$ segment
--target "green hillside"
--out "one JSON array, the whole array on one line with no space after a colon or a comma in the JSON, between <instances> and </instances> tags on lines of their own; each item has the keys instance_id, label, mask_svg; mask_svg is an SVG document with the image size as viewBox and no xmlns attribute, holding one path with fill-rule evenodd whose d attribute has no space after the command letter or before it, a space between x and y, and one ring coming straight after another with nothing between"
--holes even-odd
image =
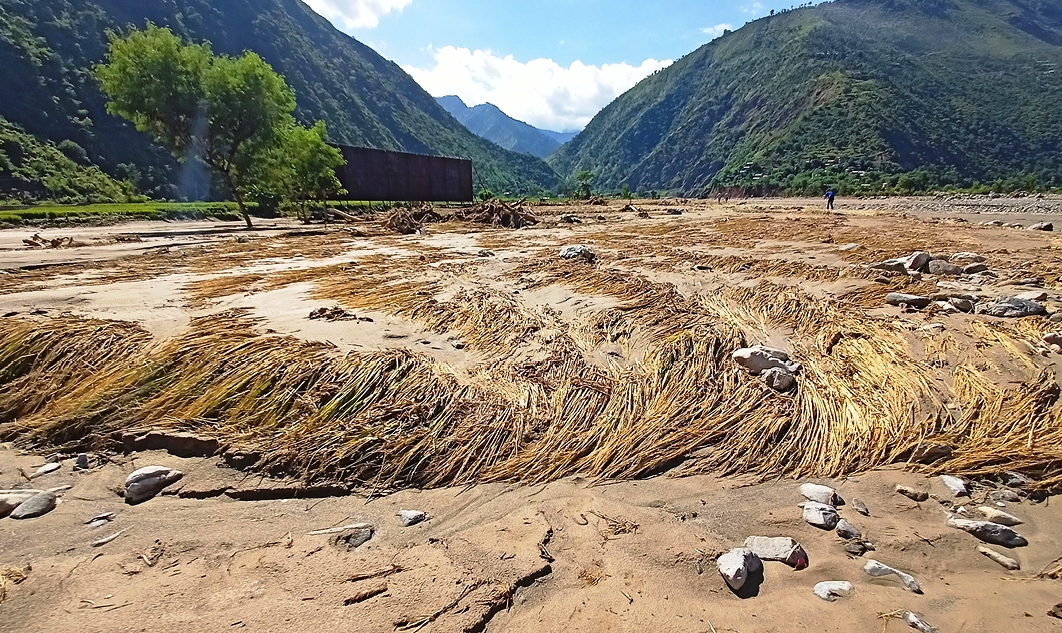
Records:
<instances>
[{"instance_id":1,"label":"green hillside","mask_svg":"<svg viewBox=\"0 0 1062 633\"><path fill-rule=\"evenodd\" d=\"M838 186L844 192L909 191L997 182L1004 186L1062 186L1062 0L842 0L762 18L701 48L636 86L602 111L579 136L549 159L562 175L590 169L602 188L656 189L703 195L715 188L738 186L757 192L821 193L823 186Z\"/></svg>"},{"instance_id":2,"label":"green hillside","mask_svg":"<svg viewBox=\"0 0 1062 633\"><path fill-rule=\"evenodd\" d=\"M177 197L182 179L186 179L172 159L131 126L107 114L90 68L104 56L107 29L141 28L149 21L169 28L190 41L209 41L216 52L236 55L251 49L272 65L297 92L297 118L306 123L324 119L333 142L386 149L473 158L478 184L497 191L530 192L555 188L557 176L543 161L503 149L467 131L396 65L336 29L297 0L0 0L0 83L19 89L0 92L0 115L42 140L80 146L89 160L110 175L135 182L141 191L155 197Z\"/></svg>"}]
</instances>

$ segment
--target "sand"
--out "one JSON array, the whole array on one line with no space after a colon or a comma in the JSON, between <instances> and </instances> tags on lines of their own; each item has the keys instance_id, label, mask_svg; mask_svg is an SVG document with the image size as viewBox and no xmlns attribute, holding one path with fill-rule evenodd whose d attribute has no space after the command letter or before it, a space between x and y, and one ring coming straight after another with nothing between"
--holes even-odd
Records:
<instances>
[{"instance_id":1,"label":"sand","mask_svg":"<svg viewBox=\"0 0 1062 633\"><path fill-rule=\"evenodd\" d=\"M31 567L25 582L9 586L0 610L2 631L291 631L572 631L854 631L907 630L904 622L880 620L878 614L911 609L942 631L1054 631L1062 624L1046 612L1062 599L1057 582L1035 576L1062 554L1059 504L1027 498L1004 509L1026 521L1017 528L1030 546L1006 552L1023 566L1011 573L977 552L977 539L945 525L950 504L962 505L972 519L989 488L976 488L974 500L954 499L939 480L906 471L901 464L839 479L814 479L870 506L871 517L840 508L877 549L862 558L847 555L837 535L811 527L801 520L799 481L727 477L676 466L631 482L571 477L536 486L513 482L424 490L403 489L378 498L362 487L316 487L232 469L217 458L182 458L160 451L110 454L91 472L75 473L68 455L61 470L33 483L41 488L72 484L56 511L30 521L0 520L0 566ZM544 225L516 232L430 225L426 235L393 236L366 225L353 234L334 229L320 238L287 221L251 232L209 223L151 223L79 230L74 237L88 246L46 252L20 248L21 238L36 231L0 231L0 313L46 320L61 313L136 322L160 342L183 333L195 317L245 309L262 335L281 333L355 352L405 348L426 356L464 380L489 383L491 366L505 357L535 361L538 350L529 343L503 353L465 347L459 334L389 310L352 310L362 321L310 321L309 312L343 302L315 296L315 276L390 265L411 280L436 282L437 300L444 301L464 290L487 290L513 297L528 310L544 311L575 331L597 315L623 306L616 297L577 291L562 283L526 284L538 272L516 270L569 244L587 243L614 271L672 285L686 297L708 297L761 280L754 273L718 268L719 256L833 268L906 254L920 244L988 253L1000 269L1041 273L1051 310L1061 307L1057 283L1059 241L1053 234L975 225L990 218L1013 222L1062 221L1062 202L1049 200L841 200L838 216L825 216L815 200L634 202L651 211L646 220L612 207L544 207ZM738 597L716 573L714 558L753 535L793 537L809 552L811 566L799 572L769 561L756 596ZM180 468L186 477L165 494L138 506L126 506L114 490L134 468L156 464ZM1057 358L1029 345L1017 352L988 347L1000 383L1024 380L1046 368L1058 375ZM630 339L585 350L587 362L599 368L636 366L653 341L636 331ZM870 311L920 327L942 322L960 343L954 357L975 345L964 333L976 317L911 314L884 305ZM780 275L770 278L822 297L838 297L875 283L859 275L817 279ZM0 448L0 487L25 487L17 469L33 472L45 456ZM361 522L375 525L373 540L351 552L310 531ZM923 584L924 596L908 592L894 579L872 579L861 570L868 557L909 572ZM855 594L829 604L811 594L816 582L848 579ZM893 492L897 482L932 491L935 497L919 505ZM401 508L427 511L429 522L403 529L393 514ZM763 332L760 342L786 346L794 332L778 327ZM1004 281L983 287L990 296L1034 289ZM110 524L91 531L84 522L109 510L118 514ZM232 283L206 296L189 284L219 280ZM573 211L583 224L558 224L555 216ZM144 242L113 244L115 234L139 235ZM837 250L850 240L862 244L855 256ZM123 530L118 538L98 548L91 542ZM269 281L285 275L293 281L272 287ZM610 531L608 518L627 527ZM379 575L351 583L353 575Z\"/></svg>"}]
</instances>

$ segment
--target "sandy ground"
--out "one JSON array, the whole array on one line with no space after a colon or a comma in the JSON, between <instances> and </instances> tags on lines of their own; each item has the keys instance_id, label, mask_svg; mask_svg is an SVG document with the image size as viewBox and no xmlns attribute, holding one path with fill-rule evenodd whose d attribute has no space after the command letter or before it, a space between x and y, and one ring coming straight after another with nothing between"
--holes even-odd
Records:
<instances>
[{"instance_id":1,"label":"sandy ground","mask_svg":"<svg viewBox=\"0 0 1062 633\"><path fill-rule=\"evenodd\" d=\"M601 483L574 477L539 486L493 484L433 490L403 490L369 501L362 490L348 495L235 471L214 458L181 458L162 452L109 455L89 472L74 473L67 458L61 471L33 482L38 488L71 485L55 512L31 521L0 520L0 566L31 567L24 583L9 586L0 608L0 631L22 631L391 631L399 629L434 631L855 631L906 630L904 622L877 617L898 610L917 611L942 632L1057 631L1062 623L1046 614L1062 597L1058 582L1035 577L1062 553L1061 509L1053 501L1006 503L1030 545L1006 553L1020 561L1022 570L1010 573L978 552L976 538L944 524L952 501L974 519L988 489L977 488L972 499L954 499L941 482L894 468L828 481L846 500L865 500L871 516L840 510L876 549L861 558L846 554L841 540L802 521L797 480L766 482L702 475ZM823 218L818 200L755 200L723 204L677 201L641 204L653 217L641 219L612 207L546 208L549 221L530 231L463 232L429 227L426 235L403 236L332 232L319 249L306 239L293 246L278 236L301 227L273 222L249 232L212 223L146 223L78 230L79 248L39 251L19 246L34 230L0 231L1 314L43 318L65 313L139 323L161 341L182 333L194 317L235 309L247 309L261 329L362 352L407 347L472 378L492 357L461 344L459 333L427 328L407 315L358 310L364 321L310 321L308 312L337 302L314 298L313 271L422 257L425 277L446 277L440 300L469 287L490 287L571 323L620 305L615 299L552 285L520 291L510 273L531 257L567 244L589 243L621 271L672 284L684 295L705 296L758 281L748 274L695 268L702 257L731 256L822 266L845 266L838 242L801 236L806 224ZM955 246L987 253L1011 268L1059 272L1054 234L975 225L981 221L1062 223L1062 199L841 200L846 234L861 234L871 262L889 245L871 244L875 235L907 222L919 235L954 236ZM802 572L769 561L756 596L740 597L729 590L716 571L714 558L753 535L791 536L807 549L812 565ZM139 506L126 506L114 490L134 468L156 464L180 468L186 477L165 494ZM754 224L761 217L792 222L793 236L769 232L729 243L696 240L735 218ZM17 469L33 472L45 460L7 447L0 449L0 487L26 487ZM368 544L350 550L311 530L368 522L377 530ZM869 557L911 573L922 583L924 596L908 592L894 579L872 579L861 570ZM779 278L826 297L873 285L860 277L820 281ZM989 296L1042 288L1051 311L1062 307L1054 281L1027 287L1005 279L980 289ZM595 364L634 362L646 343L635 340L622 349L603 347L588 355ZM829 604L811 594L816 582L845 579L856 585L853 596ZM203 248L219 248L216 260L187 267L149 258L161 250L195 255ZM883 306L874 313L961 329L969 315L922 317ZM190 284L244 275L258 279L206 297L190 290ZM1000 352L999 365L1027 371L1058 370L1055 356L1030 354L1026 366ZM403 529L393 514L401 508L427 511L429 522ZM893 492L897 482L929 490L935 497L918 504ZM309 271L311 277L274 288L259 284L274 276ZM95 515L117 512L110 524L93 530L84 524ZM770 331L762 341L784 346L791 332ZM568 211L580 214L582 224L560 224L555 217ZM119 538L97 548L92 542L121 531ZM141 242L114 243L115 235L138 236ZM899 242L890 256L907 255Z\"/></svg>"}]
</instances>

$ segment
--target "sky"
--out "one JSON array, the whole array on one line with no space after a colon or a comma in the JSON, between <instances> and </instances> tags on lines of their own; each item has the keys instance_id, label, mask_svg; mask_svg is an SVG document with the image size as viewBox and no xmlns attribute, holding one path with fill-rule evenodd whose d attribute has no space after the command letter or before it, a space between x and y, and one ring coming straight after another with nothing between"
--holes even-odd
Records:
<instances>
[{"instance_id":1,"label":"sky","mask_svg":"<svg viewBox=\"0 0 1062 633\"><path fill-rule=\"evenodd\" d=\"M775 9L788 8L800 3L771 0L658 0L654 1L558 0L513 1L499 0L303 0L333 24L404 68L426 90L435 97L455 94L471 106L491 102L513 117L541 128L559 131L579 131L605 106L642 79L719 36Z\"/></svg>"}]
</instances>

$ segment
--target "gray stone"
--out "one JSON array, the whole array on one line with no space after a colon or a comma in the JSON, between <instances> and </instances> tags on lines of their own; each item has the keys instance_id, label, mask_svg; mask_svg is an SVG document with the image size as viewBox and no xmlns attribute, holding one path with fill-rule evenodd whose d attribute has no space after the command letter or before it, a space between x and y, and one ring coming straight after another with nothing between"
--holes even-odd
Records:
<instances>
[{"instance_id":1,"label":"gray stone","mask_svg":"<svg viewBox=\"0 0 1062 633\"><path fill-rule=\"evenodd\" d=\"M989 270L988 265L984 263L975 263L967 265L963 269L963 274L971 275L984 272Z\"/></svg>"},{"instance_id":2,"label":"gray stone","mask_svg":"<svg viewBox=\"0 0 1062 633\"><path fill-rule=\"evenodd\" d=\"M985 257L975 253L969 252L961 252L959 253L955 253L950 259L951 262L980 263L988 261Z\"/></svg>"},{"instance_id":3,"label":"gray stone","mask_svg":"<svg viewBox=\"0 0 1062 633\"><path fill-rule=\"evenodd\" d=\"M979 546L978 551L985 556L1009 570L1013 571L1020 570L1020 564L1019 562L1000 553L983 546Z\"/></svg>"},{"instance_id":4,"label":"gray stone","mask_svg":"<svg viewBox=\"0 0 1062 633\"><path fill-rule=\"evenodd\" d=\"M845 552L853 556L859 557L864 555L868 550L865 543L858 541L853 541L845 544L844 549Z\"/></svg>"},{"instance_id":5,"label":"gray stone","mask_svg":"<svg viewBox=\"0 0 1062 633\"><path fill-rule=\"evenodd\" d=\"M873 577L886 577L892 575L897 576L907 589L915 593L921 594L922 592L920 585L914 577L907 573L885 565L872 559L867 561L864 567L864 571L869 575Z\"/></svg>"},{"instance_id":6,"label":"gray stone","mask_svg":"<svg viewBox=\"0 0 1062 633\"><path fill-rule=\"evenodd\" d=\"M860 539L862 536L861 531L855 526L844 519L840 519L836 527L836 532L842 539L851 540Z\"/></svg>"},{"instance_id":7,"label":"gray stone","mask_svg":"<svg viewBox=\"0 0 1062 633\"><path fill-rule=\"evenodd\" d=\"M427 520L428 516L425 512L414 510L399 510L396 514L400 523L405 527L409 527Z\"/></svg>"},{"instance_id":8,"label":"gray stone","mask_svg":"<svg viewBox=\"0 0 1062 633\"><path fill-rule=\"evenodd\" d=\"M803 518L809 524L824 530L833 530L837 525L840 519L835 507L817 502L808 502L803 505Z\"/></svg>"},{"instance_id":9,"label":"gray stone","mask_svg":"<svg viewBox=\"0 0 1062 633\"><path fill-rule=\"evenodd\" d=\"M755 346L750 348L739 349L733 353L734 361L753 375L759 375L768 370L774 368L782 369L792 374L798 373L801 368L800 364L791 361L789 355L784 351L763 346Z\"/></svg>"},{"instance_id":10,"label":"gray stone","mask_svg":"<svg viewBox=\"0 0 1062 633\"><path fill-rule=\"evenodd\" d=\"M162 466L148 466L135 471L127 477L125 485L125 501L131 505L141 503L152 498L165 488L183 478L183 473L178 470Z\"/></svg>"},{"instance_id":11,"label":"gray stone","mask_svg":"<svg viewBox=\"0 0 1062 633\"><path fill-rule=\"evenodd\" d=\"M850 582L844 581L827 581L816 584L813 589L814 594L824 600L832 602L841 597L847 597L853 592L853 586Z\"/></svg>"},{"instance_id":12,"label":"gray stone","mask_svg":"<svg viewBox=\"0 0 1062 633\"><path fill-rule=\"evenodd\" d=\"M965 313L972 313L975 308L974 302L968 299L962 298L952 298L947 301L958 310Z\"/></svg>"},{"instance_id":13,"label":"gray stone","mask_svg":"<svg viewBox=\"0 0 1062 633\"><path fill-rule=\"evenodd\" d=\"M792 390L797 384L796 377L792 374L784 369L778 368L771 368L762 373L762 379L765 385L777 392L784 393Z\"/></svg>"},{"instance_id":14,"label":"gray stone","mask_svg":"<svg viewBox=\"0 0 1062 633\"><path fill-rule=\"evenodd\" d=\"M573 214L563 214L559 216L561 222L573 224L583 222L580 218Z\"/></svg>"},{"instance_id":15,"label":"gray stone","mask_svg":"<svg viewBox=\"0 0 1062 633\"><path fill-rule=\"evenodd\" d=\"M917 502L923 502L929 499L928 492L901 485L897 485L895 489L897 493L901 494Z\"/></svg>"},{"instance_id":16,"label":"gray stone","mask_svg":"<svg viewBox=\"0 0 1062 633\"><path fill-rule=\"evenodd\" d=\"M800 486L799 491L807 500L831 506L841 505L842 501L834 489L828 486L810 483L805 483Z\"/></svg>"},{"instance_id":17,"label":"gray stone","mask_svg":"<svg viewBox=\"0 0 1062 633\"><path fill-rule=\"evenodd\" d=\"M1034 301L1029 301L1012 297L1001 297L992 302L978 304L975 311L977 314L1005 318L1021 318L1046 314L1046 309L1044 305Z\"/></svg>"},{"instance_id":18,"label":"gray stone","mask_svg":"<svg viewBox=\"0 0 1062 633\"><path fill-rule=\"evenodd\" d=\"M596 255L592 249L584 245L575 245L562 248L560 252L560 258L567 260L582 259L593 262L596 258Z\"/></svg>"},{"instance_id":19,"label":"gray stone","mask_svg":"<svg viewBox=\"0 0 1062 633\"><path fill-rule=\"evenodd\" d=\"M12 511L9 516L12 519L26 519L39 517L49 512L55 508L57 504L57 496L54 492L45 491L31 497L23 502Z\"/></svg>"},{"instance_id":20,"label":"gray stone","mask_svg":"<svg viewBox=\"0 0 1062 633\"><path fill-rule=\"evenodd\" d=\"M1015 295L1015 298L1020 300L1041 302L1047 300L1048 294L1042 291L1030 291Z\"/></svg>"},{"instance_id":21,"label":"gray stone","mask_svg":"<svg viewBox=\"0 0 1062 633\"><path fill-rule=\"evenodd\" d=\"M1026 546L1029 542L1009 527L987 521L976 521L950 517L947 523L948 526L965 531L970 534L985 542L1010 548Z\"/></svg>"},{"instance_id":22,"label":"gray stone","mask_svg":"<svg viewBox=\"0 0 1062 633\"><path fill-rule=\"evenodd\" d=\"M477 256L481 258L486 258L495 257L496 254L493 251L485 249L481 249L483 250L478 251Z\"/></svg>"},{"instance_id":23,"label":"gray stone","mask_svg":"<svg viewBox=\"0 0 1062 633\"><path fill-rule=\"evenodd\" d=\"M970 496L964 481L956 477L946 475L942 475L940 478L941 482L950 490L955 497Z\"/></svg>"},{"instance_id":24,"label":"gray stone","mask_svg":"<svg viewBox=\"0 0 1062 633\"><path fill-rule=\"evenodd\" d=\"M987 520L994 523L1006 526L1015 526L1020 525L1024 522L1019 518L998 509L986 506L980 506L978 509Z\"/></svg>"},{"instance_id":25,"label":"gray stone","mask_svg":"<svg viewBox=\"0 0 1062 633\"><path fill-rule=\"evenodd\" d=\"M940 260L934 260L929 263L928 267L929 273L937 275L957 276L963 273L963 267Z\"/></svg>"},{"instance_id":26,"label":"gray stone","mask_svg":"<svg viewBox=\"0 0 1062 633\"><path fill-rule=\"evenodd\" d=\"M921 309L929 306L932 302L929 298L920 296L901 293L889 293L886 297L886 303L895 306L908 306Z\"/></svg>"},{"instance_id":27,"label":"gray stone","mask_svg":"<svg viewBox=\"0 0 1062 633\"><path fill-rule=\"evenodd\" d=\"M864 501L857 498L852 500L852 508L857 512L865 516L870 516L870 512Z\"/></svg>"},{"instance_id":28,"label":"gray stone","mask_svg":"<svg viewBox=\"0 0 1062 633\"><path fill-rule=\"evenodd\" d=\"M333 540L333 545L342 549L351 550L356 549L371 540L376 530L370 526L365 526L340 532Z\"/></svg>"},{"instance_id":29,"label":"gray stone","mask_svg":"<svg viewBox=\"0 0 1062 633\"><path fill-rule=\"evenodd\" d=\"M74 468L74 470L87 470L90 468L88 455L85 453L80 453L77 457Z\"/></svg>"},{"instance_id":30,"label":"gray stone","mask_svg":"<svg viewBox=\"0 0 1062 633\"><path fill-rule=\"evenodd\" d=\"M931 254L924 252L918 251L904 259L904 265L908 272L926 272L933 258Z\"/></svg>"},{"instance_id":31,"label":"gray stone","mask_svg":"<svg viewBox=\"0 0 1062 633\"><path fill-rule=\"evenodd\" d=\"M838 250L842 252L850 252L858 249L862 246L857 243L850 243L839 247Z\"/></svg>"},{"instance_id":32,"label":"gray stone","mask_svg":"<svg viewBox=\"0 0 1062 633\"><path fill-rule=\"evenodd\" d=\"M988 496L991 500L999 502L1018 503L1022 500L1016 491L1005 489L991 491Z\"/></svg>"},{"instance_id":33,"label":"gray stone","mask_svg":"<svg viewBox=\"0 0 1062 633\"><path fill-rule=\"evenodd\" d=\"M873 264L869 266L871 269L897 273L902 273L906 274L907 269L903 260L888 260L880 263Z\"/></svg>"},{"instance_id":34,"label":"gray stone","mask_svg":"<svg viewBox=\"0 0 1062 633\"><path fill-rule=\"evenodd\" d=\"M736 548L720 556L716 563L721 575L727 584L735 591L741 590L744 586L750 575L762 570L762 561L750 550L746 548Z\"/></svg>"},{"instance_id":35,"label":"gray stone","mask_svg":"<svg viewBox=\"0 0 1062 633\"><path fill-rule=\"evenodd\" d=\"M746 539L744 546L762 560L782 562L798 570L805 569L808 565L808 555L801 545L791 538L785 537L773 537L751 536Z\"/></svg>"},{"instance_id":36,"label":"gray stone","mask_svg":"<svg viewBox=\"0 0 1062 633\"><path fill-rule=\"evenodd\" d=\"M57 471L62 467L59 462L51 462L43 465L34 472L30 477L30 479L35 479L47 474Z\"/></svg>"},{"instance_id":37,"label":"gray stone","mask_svg":"<svg viewBox=\"0 0 1062 633\"><path fill-rule=\"evenodd\" d=\"M1057 312L1053 314L1052 314L1049 320L1054 323L1062 323L1062 312Z\"/></svg>"},{"instance_id":38,"label":"gray stone","mask_svg":"<svg viewBox=\"0 0 1062 633\"><path fill-rule=\"evenodd\" d=\"M908 611L903 614L903 621L910 627L920 632L918 633L936 633L937 629L925 621L924 617L913 612Z\"/></svg>"},{"instance_id":39,"label":"gray stone","mask_svg":"<svg viewBox=\"0 0 1062 633\"><path fill-rule=\"evenodd\" d=\"M43 492L39 490L32 490L10 491L0 491L0 518L6 517L20 505L29 499Z\"/></svg>"},{"instance_id":40,"label":"gray stone","mask_svg":"<svg viewBox=\"0 0 1062 633\"><path fill-rule=\"evenodd\" d=\"M1028 227L1028 230L1037 231L1053 231L1053 224L1049 222L1040 222L1032 225Z\"/></svg>"}]
</instances>

